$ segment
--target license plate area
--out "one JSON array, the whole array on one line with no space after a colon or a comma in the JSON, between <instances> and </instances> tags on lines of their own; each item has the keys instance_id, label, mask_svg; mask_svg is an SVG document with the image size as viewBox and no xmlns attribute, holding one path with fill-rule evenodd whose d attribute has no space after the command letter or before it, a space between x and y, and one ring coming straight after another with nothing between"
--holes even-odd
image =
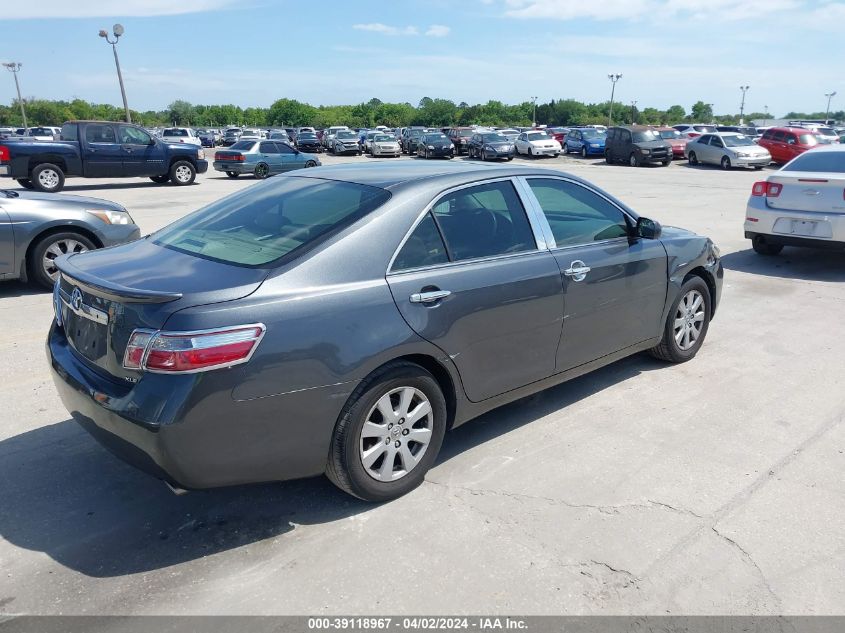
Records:
<instances>
[{"instance_id":1,"label":"license plate area","mask_svg":"<svg viewBox=\"0 0 845 633\"><path fill-rule=\"evenodd\" d=\"M94 363L106 356L107 348L108 326L79 316L70 310L65 310L65 331L69 341L76 351Z\"/></svg>"},{"instance_id":2,"label":"license plate area","mask_svg":"<svg viewBox=\"0 0 845 633\"><path fill-rule=\"evenodd\" d=\"M813 221L801 220L792 219L791 222L791 231L792 235L809 236L815 235L815 233L817 222Z\"/></svg>"}]
</instances>

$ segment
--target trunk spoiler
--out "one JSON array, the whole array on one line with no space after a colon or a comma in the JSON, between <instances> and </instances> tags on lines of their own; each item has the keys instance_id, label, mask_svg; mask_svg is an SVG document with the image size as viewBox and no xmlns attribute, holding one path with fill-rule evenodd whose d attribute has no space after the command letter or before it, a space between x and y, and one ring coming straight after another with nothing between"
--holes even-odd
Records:
<instances>
[{"instance_id":1,"label":"trunk spoiler","mask_svg":"<svg viewBox=\"0 0 845 633\"><path fill-rule=\"evenodd\" d=\"M66 255L56 259L55 263L61 274L70 283L81 287L109 300L124 303L165 303L175 301L183 297L182 293L170 292L164 292L128 287L112 282L106 283L103 279L85 272L74 266L71 261L72 255Z\"/></svg>"}]
</instances>

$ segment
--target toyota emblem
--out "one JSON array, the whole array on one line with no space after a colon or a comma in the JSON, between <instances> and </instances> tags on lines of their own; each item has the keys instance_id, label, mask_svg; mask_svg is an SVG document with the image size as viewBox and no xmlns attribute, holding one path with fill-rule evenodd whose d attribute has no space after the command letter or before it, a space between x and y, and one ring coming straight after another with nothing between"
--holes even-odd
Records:
<instances>
[{"instance_id":1,"label":"toyota emblem","mask_svg":"<svg viewBox=\"0 0 845 633\"><path fill-rule=\"evenodd\" d=\"M81 292L77 286L72 292L70 300L70 304L74 310L79 311L82 305L82 296Z\"/></svg>"}]
</instances>

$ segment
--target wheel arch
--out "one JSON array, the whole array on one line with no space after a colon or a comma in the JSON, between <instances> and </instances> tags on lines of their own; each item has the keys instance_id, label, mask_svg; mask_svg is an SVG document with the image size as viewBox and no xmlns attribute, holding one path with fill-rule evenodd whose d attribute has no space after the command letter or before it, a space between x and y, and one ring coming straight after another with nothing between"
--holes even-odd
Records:
<instances>
[{"instance_id":1,"label":"wheel arch","mask_svg":"<svg viewBox=\"0 0 845 633\"><path fill-rule=\"evenodd\" d=\"M98 249L103 247L103 243L97 234L87 227L74 223L66 223L64 224L52 225L41 230L30 238L20 262L20 271L19 278L25 282L29 280L29 274L28 265L32 252L37 244L45 238L51 235L70 231L78 233L90 240Z\"/></svg>"},{"instance_id":2,"label":"wheel arch","mask_svg":"<svg viewBox=\"0 0 845 633\"><path fill-rule=\"evenodd\" d=\"M711 272L701 266L699 266L687 272L683 279L684 283L693 277L699 277L705 282L709 290L711 310L711 321L715 313L717 306L717 292L716 283Z\"/></svg>"},{"instance_id":3,"label":"wheel arch","mask_svg":"<svg viewBox=\"0 0 845 633\"><path fill-rule=\"evenodd\" d=\"M63 156L56 154L45 154L47 155L42 155L30 157L27 169L27 178L31 179L32 173L33 170L40 165L47 164L51 164L61 169L64 174L67 175L67 162Z\"/></svg>"}]
</instances>

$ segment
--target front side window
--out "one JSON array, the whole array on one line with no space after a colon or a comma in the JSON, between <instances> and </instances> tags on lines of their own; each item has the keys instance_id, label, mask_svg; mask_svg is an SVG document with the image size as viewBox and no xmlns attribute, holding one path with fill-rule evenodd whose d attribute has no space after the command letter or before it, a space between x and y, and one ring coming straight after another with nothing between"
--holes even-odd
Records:
<instances>
[{"instance_id":1,"label":"front side window","mask_svg":"<svg viewBox=\"0 0 845 633\"><path fill-rule=\"evenodd\" d=\"M95 124L89 124L86 128L85 133L86 143L115 143L116 141L115 133L113 127L109 125Z\"/></svg>"},{"instance_id":2,"label":"front side window","mask_svg":"<svg viewBox=\"0 0 845 633\"><path fill-rule=\"evenodd\" d=\"M444 242L430 212L419 223L402 247L393 263L392 270L399 271L445 263L449 261Z\"/></svg>"},{"instance_id":3,"label":"front side window","mask_svg":"<svg viewBox=\"0 0 845 633\"><path fill-rule=\"evenodd\" d=\"M140 129L129 126L119 126L120 143L125 144L146 145L150 144L152 139L149 134Z\"/></svg>"},{"instance_id":4,"label":"front side window","mask_svg":"<svg viewBox=\"0 0 845 633\"><path fill-rule=\"evenodd\" d=\"M584 244L611 239L627 237L629 233L627 221L621 210L597 194L578 184L556 179L537 179L533 178L528 181L550 226L558 247Z\"/></svg>"},{"instance_id":5,"label":"front side window","mask_svg":"<svg viewBox=\"0 0 845 633\"><path fill-rule=\"evenodd\" d=\"M446 242L451 259L456 261L536 250L536 243L524 209L512 184L505 181L464 188L446 195L433 208L434 216Z\"/></svg>"},{"instance_id":6,"label":"front side window","mask_svg":"<svg viewBox=\"0 0 845 633\"><path fill-rule=\"evenodd\" d=\"M175 250L220 262L249 267L271 267L275 261L287 255L298 252L332 232L347 226L384 204L390 197L390 193L380 188L353 183L307 178L272 179L250 187L237 195L227 197L193 213L154 234L153 243Z\"/></svg>"}]
</instances>

